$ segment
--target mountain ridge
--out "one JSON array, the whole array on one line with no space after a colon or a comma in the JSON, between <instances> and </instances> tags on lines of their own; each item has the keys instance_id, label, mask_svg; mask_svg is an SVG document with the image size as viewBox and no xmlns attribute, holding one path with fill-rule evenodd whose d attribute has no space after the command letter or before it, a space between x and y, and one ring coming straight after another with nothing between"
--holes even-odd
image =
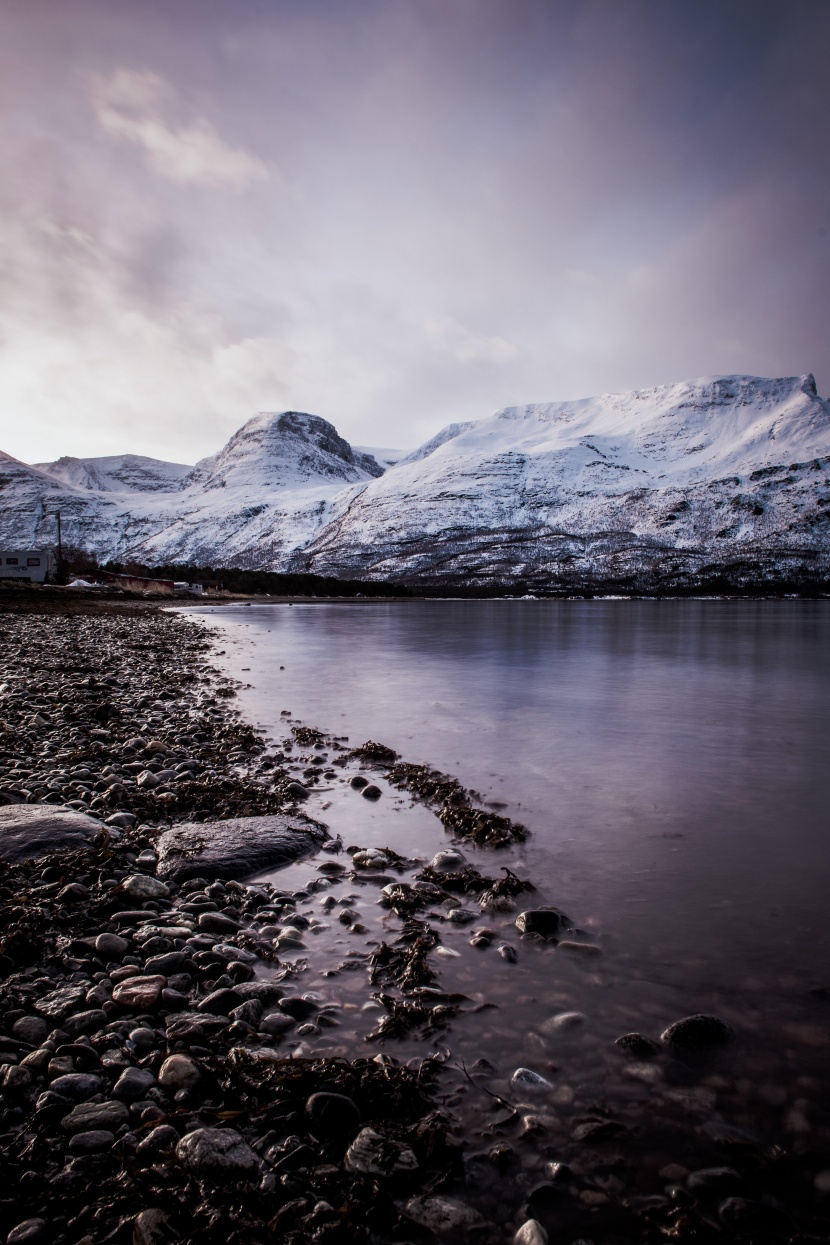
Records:
<instances>
[{"instance_id":1,"label":"mountain ridge","mask_svg":"<svg viewBox=\"0 0 830 1245\"><path fill-rule=\"evenodd\" d=\"M106 558L223 565L368 579L391 579L428 588L557 587L688 585L721 572L759 583L830 574L830 407L818 395L813 375L770 379L738 375L708 378L570 401L507 407L484 419L449 425L419 448L386 464L349 444L326 419L300 412L260 412L239 429L221 450L192 468L129 455L30 466L0 455L0 540L7 544L44 543L55 508L61 508L65 538Z\"/></svg>"}]
</instances>

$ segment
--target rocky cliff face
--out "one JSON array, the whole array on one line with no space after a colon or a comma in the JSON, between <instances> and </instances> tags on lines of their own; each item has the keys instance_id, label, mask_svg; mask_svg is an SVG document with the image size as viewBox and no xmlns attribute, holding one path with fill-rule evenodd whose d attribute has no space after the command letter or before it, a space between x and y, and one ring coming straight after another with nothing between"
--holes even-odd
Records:
<instances>
[{"instance_id":1,"label":"rocky cliff face","mask_svg":"<svg viewBox=\"0 0 830 1245\"><path fill-rule=\"evenodd\" d=\"M429 587L522 591L687 588L722 580L733 585L820 581L830 576L830 407L818 396L812 376L772 380L734 375L570 402L510 408L475 423L451 425L422 447L384 469L372 455L354 449L323 419L293 412L255 416L218 453L189 471L173 463L144 468L155 483L136 492L136 469L107 460L83 460L86 478L64 460L35 468L0 455L0 542L22 545L51 539L54 509L61 509L65 539L97 550L99 556L308 571L350 577L393 579Z\"/></svg>"}]
</instances>

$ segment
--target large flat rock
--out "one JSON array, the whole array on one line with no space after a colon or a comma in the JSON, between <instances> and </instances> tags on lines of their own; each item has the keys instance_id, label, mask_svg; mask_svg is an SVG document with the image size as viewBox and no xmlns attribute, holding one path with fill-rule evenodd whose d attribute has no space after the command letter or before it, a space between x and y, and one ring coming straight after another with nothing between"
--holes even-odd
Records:
<instances>
[{"instance_id":1,"label":"large flat rock","mask_svg":"<svg viewBox=\"0 0 830 1245\"><path fill-rule=\"evenodd\" d=\"M86 814L52 805L13 804L0 807L0 856L13 863L45 855L57 849L84 846L102 829L101 822Z\"/></svg>"},{"instance_id":2,"label":"large flat rock","mask_svg":"<svg viewBox=\"0 0 830 1245\"><path fill-rule=\"evenodd\" d=\"M279 867L314 852L329 836L326 830L303 821L291 819L281 815L264 815L200 823L179 823L164 831L157 842L158 862L157 873L159 877L181 881L190 877L223 878L244 878L269 868Z\"/></svg>"}]
</instances>

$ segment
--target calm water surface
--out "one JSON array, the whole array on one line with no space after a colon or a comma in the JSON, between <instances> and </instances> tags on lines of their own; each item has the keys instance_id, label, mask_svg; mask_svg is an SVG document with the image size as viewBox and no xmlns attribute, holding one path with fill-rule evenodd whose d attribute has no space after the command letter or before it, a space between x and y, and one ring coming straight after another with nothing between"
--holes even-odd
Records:
<instances>
[{"instance_id":1,"label":"calm water surface","mask_svg":"<svg viewBox=\"0 0 830 1245\"><path fill-rule=\"evenodd\" d=\"M231 607L207 614L225 633L228 668L253 686L242 693L239 707L278 738L287 732L280 711L359 743L370 737L390 744L408 760L425 761L454 774L531 829L530 842L497 863L519 862L574 919L596 921L611 944L671 973L673 960L697 958L723 982L758 972L821 978L830 939L824 917L830 880L830 766L830 606L821 602L439 602ZM413 852L433 847L413 842Z\"/></svg>"}]
</instances>

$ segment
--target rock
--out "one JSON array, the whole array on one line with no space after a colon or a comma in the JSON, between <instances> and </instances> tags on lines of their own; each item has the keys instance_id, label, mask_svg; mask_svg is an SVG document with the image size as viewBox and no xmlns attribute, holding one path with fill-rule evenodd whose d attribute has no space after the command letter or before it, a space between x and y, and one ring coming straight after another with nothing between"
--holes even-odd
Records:
<instances>
[{"instance_id":1,"label":"rock","mask_svg":"<svg viewBox=\"0 0 830 1245\"><path fill-rule=\"evenodd\" d=\"M548 1234L541 1224L535 1219L528 1219L518 1230L514 1237L514 1245L548 1245Z\"/></svg>"},{"instance_id":2,"label":"rock","mask_svg":"<svg viewBox=\"0 0 830 1245\"><path fill-rule=\"evenodd\" d=\"M510 1083L528 1092L542 1092L553 1088L552 1084L539 1074L527 1068L521 1067L514 1072Z\"/></svg>"},{"instance_id":3,"label":"rock","mask_svg":"<svg viewBox=\"0 0 830 1245\"><path fill-rule=\"evenodd\" d=\"M39 1218L33 1218L21 1222L10 1231L6 1238L6 1245L42 1245L49 1237L46 1221Z\"/></svg>"},{"instance_id":4,"label":"rock","mask_svg":"<svg viewBox=\"0 0 830 1245\"><path fill-rule=\"evenodd\" d=\"M56 1077L49 1086L52 1091L70 1100L81 1101L102 1092L103 1085L100 1077L87 1073L70 1073Z\"/></svg>"},{"instance_id":5,"label":"rock","mask_svg":"<svg viewBox=\"0 0 830 1245\"><path fill-rule=\"evenodd\" d=\"M52 1021L59 1022L76 1009L85 999L86 988L78 986L64 986L50 992L43 996L34 1003L35 1010Z\"/></svg>"},{"instance_id":6,"label":"rock","mask_svg":"<svg viewBox=\"0 0 830 1245\"><path fill-rule=\"evenodd\" d=\"M462 852L454 849L448 849L437 852L430 862L430 867L439 871L449 871L462 868L467 863L466 858Z\"/></svg>"},{"instance_id":7,"label":"rock","mask_svg":"<svg viewBox=\"0 0 830 1245\"><path fill-rule=\"evenodd\" d=\"M322 1091L311 1095L305 1104L305 1113L311 1133L319 1140L324 1141L353 1133L360 1123L360 1111L352 1099L342 1094Z\"/></svg>"},{"instance_id":8,"label":"rock","mask_svg":"<svg viewBox=\"0 0 830 1245\"><path fill-rule=\"evenodd\" d=\"M366 799L372 801L376 801L380 799L382 795L381 789L373 784L365 786L360 793Z\"/></svg>"},{"instance_id":9,"label":"rock","mask_svg":"<svg viewBox=\"0 0 830 1245\"><path fill-rule=\"evenodd\" d=\"M456 907L451 910L448 915L448 920L453 923L464 925L472 923L479 918L480 913L461 907Z\"/></svg>"},{"instance_id":10,"label":"rock","mask_svg":"<svg viewBox=\"0 0 830 1245\"><path fill-rule=\"evenodd\" d=\"M280 1012L272 1012L262 1018L259 1024L259 1030L267 1035L272 1037L281 1036L296 1025L296 1020L292 1017Z\"/></svg>"},{"instance_id":11,"label":"rock","mask_svg":"<svg viewBox=\"0 0 830 1245\"><path fill-rule=\"evenodd\" d=\"M147 1093L156 1083L156 1078L149 1069L134 1067L128 1067L121 1075L116 1082L112 1091L113 1097L129 1102L136 1101L145 1097Z\"/></svg>"},{"instance_id":12,"label":"rock","mask_svg":"<svg viewBox=\"0 0 830 1245\"><path fill-rule=\"evenodd\" d=\"M108 817L105 821L105 826L121 830L128 829L134 825L137 819L135 815L127 812L119 812Z\"/></svg>"},{"instance_id":13,"label":"rock","mask_svg":"<svg viewBox=\"0 0 830 1245\"><path fill-rule=\"evenodd\" d=\"M454 1199L441 1196L415 1196L408 1200L405 1207L405 1214L416 1223L439 1235L467 1230L482 1224L481 1215L473 1208Z\"/></svg>"},{"instance_id":14,"label":"rock","mask_svg":"<svg viewBox=\"0 0 830 1245\"><path fill-rule=\"evenodd\" d=\"M115 1142L115 1137L112 1132L105 1130L94 1130L90 1131L74 1133L69 1142L68 1147L70 1154L77 1155L98 1153L111 1148Z\"/></svg>"},{"instance_id":15,"label":"rock","mask_svg":"<svg viewBox=\"0 0 830 1245\"><path fill-rule=\"evenodd\" d=\"M164 1150L170 1150L179 1142L179 1135L175 1128L170 1125L160 1125L150 1131L136 1147L136 1155L140 1158L152 1157Z\"/></svg>"},{"instance_id":16,"label":"rock","mask_svg":"<svg viewBox=\"0 0 830 1245\"><path fill-rule=\"evenodd\" d=\"M255 999L250 999L231 1009L229 1013L230 1018L235 1021L247 1024L253 1027L257 1027L262 1017L263 1011L263 1007L262 1003Z\"/></svg>"},{"instance_id":17,"label":"rock","mask_svg":"<svg viewBox=\"0 0 830 1245\"><path fill-rule=\"evenodd\" d=\"M218 1015L229 1015L231 1011L239 1006L243 1001L240 995L233 988L222 988L207 995L196 1004L196 1010L208 1012Z\"/></svg>"},{"instance_id":18,"label":"rock","mask_svg":"<svg viewBox=\"0 0 830 1245\"><path fill-rule=\"evenodd\" d=\"M719 1207L719 1217L723 1226L744 1233L756 1233L763 1236L789 1232L792 1226L788 1216L773 1206L740 1197L732 1197L725 1200Z\"/></svg>"},{"instance_id":19,"label":"rock","mask_svg":"<svg viewBox=\"0 0 830 1245\"><path fill-rule=\"evenodd\" d=\"M15 1037L29 1045L36 1046L46 1038L50 1028L45 1019L35 1016L24 1016L17 1020L12 1027L12 1032Z\"/></svg>"},{"instance_id":20,"label":"rock","mask_svg":"<svg viewBox=\"0 0 830 1245\"><path fill-rule=\"evenodd\" d=\"M699 1197L710 1196L714 1197L737 1192L743 1184L742 1178L737 1171L728 1167L717 1167L713 1168L700 1169L689 1174L686 1183L688 1190Z\"/></svg>"},{"instance_id":21,"label":"rock","mask_svg":"<svg viewBox=\"0 0 830 1245\"><path fill-rule=\"evenodd\" d=\"M166 984L166 978L160 975L146 976L141 975L127 978L115 986L112 997L113 1001L127 1010L144 1011L150 1010L158 1004L162 990Z\"/></svg>"},{"instance_id":22,"label":"rock","mask_svg":"<svg viewBox=\"0 0 830 1245\"><path fill-rule=\"evenodd\" d=\"M133 900L140 903L150 900L169 897L170 891L167 885L158 879L141 874L133 874L122 880L122 887L125 893Z\"/></svg>"},{"instance_id":23,"label":"rock","mask_svg":"<svg viewBox=\"0 0 830 1245\"><path fill-rule=\"evenodd\" d=\"M719 1048L731 1041L734 1036L734 1031L728 1023L713 1015L703 1014L695 1014L677 1021L667 1027L661 1035L661 1041L672 1051L679 1054L702 1054Z\"/></svg>"},{"instance_id":24,"label":"rock","mask_svg":"<svg viewBox=\"0 0 830 1245\"><path fill-rule=\"evenodd\" d=\"M82 1011L65 1018L62 1022L62 1027L69 1036L73 1037L98 1032L106 1025L108 1018L106 1012L99 1007Z\"/></svg>"},{"instance_id":25,"label":"rock","mask_svg":"<svg viewBox=\"0 0 830 1245\"><path fill-rule=\"evenodd\" d=\"M368 781L363 775L353 775L349 781L349 785L356 790L360 790L364 788L368 785Z\"/></svg>"},{"instance_id":26,"label":"rock","mask_svg":"<svg viewBox=\"0 0 830 1245\"><path fill-rule=\"evenodd\" d=\"M180 1090L191 1090L195 1088L201 1078L201 1072L199 1067L191 1057L186 1055L177 1053L170 1056L163 1062L158 1075L158 1083L166 1091L174 1093Z\"/></svg>"},{"instance_id":27,"label":"rock","mask_svg":"<svg viewBox=\"0 0 830 1245\"><path fill-rule=\"evenodd\" d=\"M13 863L48 855L59 849L81 847L93 839L101 830L101 823L87 814L53 805L14 804L0 807L0 856Z\"/></svg>"},{"instance_id":28,"label":"rock","mask_svg":"<svg viewBox=\"0 0 830 1245\"><path fill-rule=\"evenodd\" d=\"M132 1245L169 1245L173 1240L178 1239L170 1224L169 1220L165 1212L159 1208L148 1208L137 1215L133 1223Z\"/></svg>"},{"instance_id":29,"label":"rock","mask_svg":"<svg viewBox=\"0 0 830 1245\"><path fill-rule=\"evenodd\" d=\"M181 968L187 956L183 951L171 951L150 957L144 964L144 973L148 975L161 975L167 977L177 973Z\"/></svg>"},{"instance_id":30,"label":"rock","mask_svg":"<svg viewBox=\"0 0 830 1245\"><path fill-rule=\"evenodd\" d=\"M659 1044L637 1032L632 1032L623 1035L615 1040L614 1045L626 1054L637 1060L644 1060L649 1059L660 1053L662 1049Z\"/></svg>"},{"instance_id":31,"label":"rock","mask_svg":"<svg viewBox=\"0 0 830 1245\"><path fill-rule=\"evenodd\" d=\"M213 1178L224 1179L252 1178L259 1171L260 1161L257 1155L238 1133L230 1129L199 1128L183 1136L176 1148L176 1156L185 1168L199 1179Z\"/></svg>"},{"instance_id":32,"label":"rock","mask_svg":"<svg viewBox=\"0 0 830 1245\"><path fill-rule=\"evenodd\" d=\"M218 912L205 912L198 917L198 925L200 929L206 932L220 934L233 934L239 931L241 924L238 920Z\"/></svg>"},{"instance_id":33,"label":"rock","mask_svg":"<svg viewBox=\"0 0 830 1245\"><path fill-rule=\"evenodd\" d=\"M582 1027L587 1022L586 1014L576 1011L557 1013L543 1022L538 1026L538 1031L546 1036L555 1037Z\"/></svg>"},{"instance_id":34,"label":"rock","mask_svg":"<svg viewBox=\"0 0 830 1245\"><path fill-rule=\"evenodd\" d=\"M412 1150L400 1143L384 1137L373 1129L368 1127L361 1130L346 1152L344 1163L347 1169L354 1172L370 1175L391 1176L416 1170L418 1164L417 1159Z\"/></svg>"},{"instance_id":35,"label":"rock","mask_svg":"<svg viewBox=\"0 0 830 1245\"><path fill-rule=\"evenodd\" d=\"M25 1091L32 1084L32 1072L29 1067L17 1065L4 1065L0 1071L0 1084L5 1095L11 1095Z\"/></svg>"},{"instance_id":36,"label":"rock","mask_svg":"<svg viewBox=\"0 0 830 1245\"><path fill-rule=\"evenodd\" d=\"M111 960L121 959L127 952L130 945L128 941L120 936L113 933L101 933L95 940L95 949L102 955Z\"/></svg>"},{"instance_id":37,"label":"rock","mask_svg":"<svg viewBox=\"0 0 830 1245\"><path fill-rule=\"evenodd\" d=\"M528 910L519 914L516 918L515 924L522 933L531 934L537 934L546 939L557 939L565 932L570 931L573 927L572 923L565 913L555 908L545 908L541 909Z\"/></svg>"},{"instance_id":38,"label":"rock","mask_svg":"<svg viewBox=\"0 0 830 1245\"><path fill-rule=\"evenodd\" d=\"M582 942L570 940L564 940L559 942L557 949L558 952L585 958L598 958L603 954L602 948L595 944L587 942Z\"/></svg>"},{"instance_id":39,"label":"rock","mask_svg":"<svg viewBox=\"0 0 830 1245\"><path fill-rule=\"evenodd\" d=\"M107 1101L99 1103L82 1103L75 1107L61 1121L61 1127L65 1132L70 1133L98 1130L117 1131L121 1126L129 1121L129 1111L125 1104L119 1101Z\"/></svg>"},{"instance_id":40,"label":"rock","mask_svg":"<svg viewBox=\"0 0 830 1245\"><path fill-rule=\"evenodd\" d=\"M246 877L264 869L288 863L317 850L328 837L328 832L322 828L280 815L266 815L203 823L180 823L164 831L157 842L159 876L181 881L191 877L226 878Z\"/></svg>"},{"instance_id":41,"label":"rock","mask_svg":"<svg viewBox=\"0 0 830 1245\"><path fill-rule=\"evenodd\" d=\"M228 1018L207 1013L189 1012L182 1012L170 1017L167 1022L166 1032L168 1041L180 1038L186 1039L195 1037L206 1038L214 1035L228 1027Z\"/></svg>"},{"instance_id":42,"label":"rock","mask_svg":"<svg viewBox=\"0 0 830 1245\"><path fill-rule=\"evenodd\" d=\"M58 893L57 900L66 903L80 903L88 901L90 897L89 889L85 886L79 883L70 883L62 888Z\"/></svg>"},{"instance_id":43,"label":"rock","mask_svg":"<svg viewBox=\"0 0 830 1245\"><path fill-rule=\"evenodd\" d=\"M320 1005L314 1000L300 996L291 996L285 995L280 1002L280 1010L298 1020L304 1020L318 1013Z\"/></svg>"}]
</instances>

